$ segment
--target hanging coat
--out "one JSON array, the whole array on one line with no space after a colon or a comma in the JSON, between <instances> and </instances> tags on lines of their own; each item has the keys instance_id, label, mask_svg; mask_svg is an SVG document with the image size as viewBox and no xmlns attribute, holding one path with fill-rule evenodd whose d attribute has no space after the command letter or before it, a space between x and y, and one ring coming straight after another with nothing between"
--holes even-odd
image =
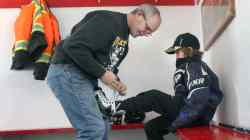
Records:
<instances>
[{"instance_id":1,"label":"hanging coat","mask_svg":"<svg viewBox=\"0 0 250 140\"><path fill-rule=\"evenodd\" d=\"M44 80L46 76L51 57L53 53L54 48L60 40L60 34L57 19L48 8L45 0L31 0L33 1L29 4L21 7L20 13L15 22L15 43L13 49L13 60L11 68L14 69L22 69L29 65L31 62L35 62L34 73L35 79L40 80Z\"/></svg>"}]
</instances>

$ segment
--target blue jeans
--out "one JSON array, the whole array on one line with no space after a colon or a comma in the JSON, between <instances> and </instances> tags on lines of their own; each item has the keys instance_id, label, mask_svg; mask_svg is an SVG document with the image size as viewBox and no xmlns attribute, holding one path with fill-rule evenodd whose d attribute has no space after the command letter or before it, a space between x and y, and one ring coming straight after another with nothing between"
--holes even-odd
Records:
<instances>
[{"instance_id":1,"label":"blue jeans","mask_svg":"<svg viewBox=\"0 0 250 140\"><path fill-rule=\"evenodd\" d=\"M93 82L86 78L84 76L77 68L72 65L66 64L51 64L48 73L47 78L47 82L52 91L56 97L59 101L63 108L65 113L71 124L76 130L76 140L108 140L108 133L109 127L108 120L105 120L102 114L99 109L95 96Z\"/></svg>"}]
</instances>

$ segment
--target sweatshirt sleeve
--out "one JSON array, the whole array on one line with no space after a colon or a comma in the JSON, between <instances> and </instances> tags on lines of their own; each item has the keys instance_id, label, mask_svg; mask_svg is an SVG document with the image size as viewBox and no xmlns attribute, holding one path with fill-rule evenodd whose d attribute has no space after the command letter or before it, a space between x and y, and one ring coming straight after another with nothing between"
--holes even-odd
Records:
<instances>
[{"instance_id":1,"label":"sweatshirt sleeve","mask_svg":"<svg viewBox=\"0 0 250 140\"><path fill-rule=\"evenodd\" d=\"M104 74L105 70L105 69L94 57L96 52L99 51L105 47L111 46L112 41L114 37L114 34L112 25L112 21L108 18L106 16L106 18L102 15L94 15L94 16L90 18L79 26L79 28L74 31L71 35L71 36L66 39L63 48L65 52L79 67L79 68L93 76L98 78L102 76Z\"/></svg>"}]
</instances>

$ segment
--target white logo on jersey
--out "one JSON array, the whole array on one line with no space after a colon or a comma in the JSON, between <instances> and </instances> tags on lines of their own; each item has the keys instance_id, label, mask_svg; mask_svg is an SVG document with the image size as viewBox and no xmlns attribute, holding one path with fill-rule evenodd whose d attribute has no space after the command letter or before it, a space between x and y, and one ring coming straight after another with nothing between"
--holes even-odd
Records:
<instances>
[{"instance_id":1,"label":"white logo on jersey","mask_svg":"<svg viewBox=\"0 0 250 140\"><path fill-rule=\"evenodd\" d=\"M198 78L200 79L196 79L190 82L189 87L189 89L194 86L200 85L204 83L205 81L205 79L203 78Z\"/></svg>"}]
</instances>

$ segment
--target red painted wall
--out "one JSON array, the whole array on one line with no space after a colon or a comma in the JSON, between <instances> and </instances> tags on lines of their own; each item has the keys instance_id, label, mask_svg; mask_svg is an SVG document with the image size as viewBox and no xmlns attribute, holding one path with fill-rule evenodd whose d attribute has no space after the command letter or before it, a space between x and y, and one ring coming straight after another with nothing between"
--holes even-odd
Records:
<instances>
[{"instance_id":1,"label":"red painted wall","mask_svg":"<svg viewBox=\"0 0 250 140\"><path fill-rule=\"evenodd\" d=\"M194 0L47 0L50 7L83 7L102 6L130 6L137 5L143 3L149 3L159 5L172 5L170 6L177 5L194 5ZM32 0L0 0L0 8L16 8L21 6L19 5L27 4Z\"/></svg>"},{"instance_id":2,"label":"red painted wall","mask_svg":"<svg viewBox=\"0 0 250 140\"><path fill-rule=\"evenodd\" d=\"M203 3L203 5L227 5L228 4L228 0L204 0Z\"/></svg>"}]
</instances>

